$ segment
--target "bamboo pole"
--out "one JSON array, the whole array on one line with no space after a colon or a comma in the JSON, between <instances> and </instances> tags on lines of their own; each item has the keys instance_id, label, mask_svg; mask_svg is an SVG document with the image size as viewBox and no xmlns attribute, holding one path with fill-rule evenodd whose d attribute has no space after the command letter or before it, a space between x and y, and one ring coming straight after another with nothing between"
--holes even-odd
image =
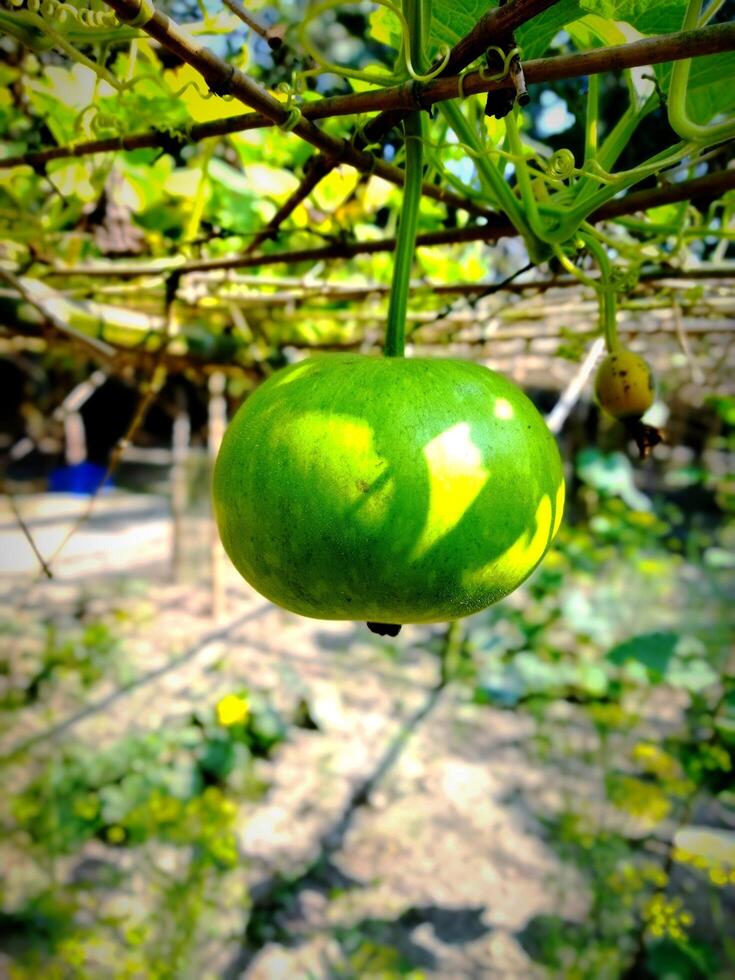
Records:
<instances>
[{"instance_id":1,"label":"bamboo pole","mask_svg":"<svg viewBox=\"0 0 735 980\"><path fill-rule=\"evenodd\" d=\"M354 242L338 242L316 248L294 249L256 255L239 254L235 256L188 261L177 259L158 263L118 264L103 263L75 266L55 266L47 272L47 276L70 276L105 277L126 279L144 276L159 276L175 271L185 274L218 270L251 268L283 263L292 264L350 258L360 255L393 252L397 241L392 237L372 241ZM702 177L629 193L602 206L587 219L592 223L662 205L686 200L708 202L735 188L735 170L723 170ZM501 238L517 236L518 232L505 218L496 216L492 223L425 233L417 236L417 247L426 247L496 241Z\"/></svg>"},{"instance_id":2,"label":"bamboo pole","mask_svg":"<svg viewBox=\"0 0 735 980\"><path fill-rule=\"evenodd\" d=\"M180 389L177 392L177 410L173 421L172 442L172 464L170 474L172 528L171 547L171 575L174 583L180 583L183 566L183 546L185 518L188 501L188 467L190 440L190 420L184 397Z\"/></svg>"},{"instance_id":3,"label":"bamboo pole","mask_svg":"<svg viewBox=\"0 0 735 980\"><path fill-rule=\"evenodd\" d=\"M735 50L735 24L718 24L693 31L670 34L581 53L527 61L522 65L527 84L538 84L719 53ZM264 113L251 112L190 126L189 130L173 135L156 129L118 136L84 141L0 158L0 169L26 165L37 169L54 160L145 148L168 148L275 125ZM415 107L417 99L427 107L458 96L459 78L453 75L422 85L404 85L341 96L329 97L302 105L301 111L306 120L312 121L382 111L406 112ZM463 76L462 89L465 95L483 94L509 87L510 79L494 81L483 78L477 70Z\"/></svg>"},{"instance_id":4,"label":"bamboo pole","mask_svg":"<svg viewBox=\"0 0 735 980\"><path fill-rule=\"evenodd\" d=\"M212 470L226 428L227 420L227 411L225 395L226 377L222 371L216 371L209 376L208 431L208 447L210 463ZM211 606L213 619L220 620L225 615L227 602L225 587L225 554L219 536L214 516L211 514L209 523L210 541Z\"/></svg>"}]
</instances>

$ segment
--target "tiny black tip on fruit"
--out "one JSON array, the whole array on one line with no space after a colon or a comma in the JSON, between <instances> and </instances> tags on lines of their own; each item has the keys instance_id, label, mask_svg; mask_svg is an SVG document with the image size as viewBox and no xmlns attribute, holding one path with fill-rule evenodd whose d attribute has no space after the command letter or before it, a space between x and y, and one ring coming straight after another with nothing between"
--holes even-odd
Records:
<instances>
[{"instance_id":1,"label":"tiny black tip on fruit","mask_svg":"<svg viewBox=\"0 0 735 980\"><path fill-rule=\"evenodd\" d=\"M380 636L385 636L396 637L400 632L401 626L397 624L387 624L371 622L367 622L367 626L370 631Z\"/></svg>"}]
</instances>

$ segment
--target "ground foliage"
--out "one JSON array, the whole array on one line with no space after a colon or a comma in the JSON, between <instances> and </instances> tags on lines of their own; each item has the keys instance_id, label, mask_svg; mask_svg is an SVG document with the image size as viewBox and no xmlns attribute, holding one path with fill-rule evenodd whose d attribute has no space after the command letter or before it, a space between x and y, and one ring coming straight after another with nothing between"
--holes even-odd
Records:
<instances>
[{"instance_id":1,"label":"ground foliage","mask_svg":"<svg viewBox=\"0 0 735 980\"><path fill-rule=\"evenodd\" d=\"M568 522L542 568L515 597L469 620L460 645L449 650L436 628L416 638L419 651L442 662L442 675L460 706L520 713L532 727L523 750L529 765L554 776L543 791L525 797L545 844L576 872L587 909L582 919L547 915L531 918L517 937L529 957L550 975L588 978L628 976L637 968L659 977L726 977L735 963L732 934L727 925L735 883L732 774L735 757L735 680L729 600L733 555L732 499L726 478L689 467L668 474L666 486L700 485L718 505L713 511L682 510L665 490L651 498L639 492L633 508L622 499L631 491L620 474L623 458L587 450L579 461L579 491L571 506L578 519ZM301 891L330 881L329 900L338 903L342 888L319 861L247 900L247 873L238 841L277 767L281 748L303 727L318 741L326 735L310 709L308 688L286 706L276 690L227 683L224 673L217 690L193 710L176 709L154 730L134 724L98 745L76 735L34 743L5 757L2 819L15 873L7 884L2 941L15 977L48 976L207 976L206 950L234 939L217 928L218 918L235 909L253 953L266 942L290 945L289 920ZM132 654L140 631L155 635L157 612L131 581L111 605L88 591L74 615L53 613L33 631L6 620L3 634L24 651L3 683L3 726L20 732L26 711L55 720L62 704L65 715L146 669ZM332 923L334 942L324 976L426 976L421 951L395 938L422 920L408 910L397 922ZM377 656L400 662L403 654L393 641L374 641ZM543 884L565 905L569 883L557 876ZM731 426L719 440L719 449L732 442Z\"/></svg>"}]
</instances>

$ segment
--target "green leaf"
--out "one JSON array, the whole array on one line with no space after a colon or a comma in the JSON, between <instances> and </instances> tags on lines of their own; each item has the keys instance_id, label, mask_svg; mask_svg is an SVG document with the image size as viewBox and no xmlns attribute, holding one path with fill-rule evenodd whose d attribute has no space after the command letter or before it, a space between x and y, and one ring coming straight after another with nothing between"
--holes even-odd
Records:
<instances>
[{"instance_id":1,"label":"green leaf","mask_svg":"<svg viewBox=\"0 0 735 980\"><path fill-rule=\"evenodd\" d=\"M249 198L253 196L250 184L245 174L237 170L218 158L213 158L210 163L208 172L211 182L219 184L228 191Z\"/></svg>"},{"instance_id":2,"label":"green leaf","mask_svg":"<svg viewBox=\"0 0 735 980\"><path fill-rule=\"evenodd\" d=\"M644 669L650 683L663 683L693 693L700 692L719 680L719 676L715 669L701 656L686 655L687 640L672 632L654 632L634 637L613 648L607 655L608 661L619 666L631 666Z\"/></svg>"},{"instance_id":3,"label":"green leaf","mask_svg":"<svg viewBox=\"0 0 735 980\"><path fill-rule=\"evenodd\" d=\"M686 0L561 0L516 30L515 36L526 60L542 56L558 33L583 16L586 12L611 21L625 21L642 34L660 34L679 30L683 21ZM452 46L472 29L477 21L487 12L488 4L482 0L471 0L459 5L448 0L434 0L430 35L430 48L435 49L445 45ZM400 43L398 34L389 15L375 14L374 33L376 38L395 47ZM611 25L607 26L614 33L621 33Z\"/></svg>"},{"instance_id":4,"label":"green leaf","mask_svg":"<svg viewBox=\"0 0 735 980\"><path fill-rule=\"evenodd\" d=\"M625 21L643 34L662 34L680 30L683 22L686 5L686 0L580 0L581 7L590 12L610 20Z\"/></svg>"},{"instance_id":5,"label":"green leaf","mask_svg":"<svg viewBox=\"0 0 735 980\"><path fill-rule=\"evenodd\" d=\"M583 5L574 0L562 0L522 26L516 33L516 39L522 50L523 58L528 60L542 56L546 51L554 37L563 29L581 16Z\"/></svg>"},{"instance_id":6,"label":"green leaf","mask_svg":"<svg viewBox=\"0 0 735 980\"><path fill-rule=\"evenodd\" d=\"M670 685L693 693L702 691L718 681L718 674L708 662L701 658L688 658L680 660L675 660L666 672L665 680Z\"/></svg>"},{"instance_id":7,"label":"green leaf","mask_svg":"<svg viewBox=\"0 0 735 980\"><path fill-rule=\"evenodd\" d=\"M670 978L670 980L699 980L703 977L714 976L717 961L711 948L702 944L695 944L688 940L675 942L667 939L653 944L646 953L646 965L650 971L650 976Z\"/></svg>"},{"instance_id":8,"label":"green leaf","mask_svg":"<svg viewBox=\"0 0 735 980\"><path fill-rule=\"evenodd\" d=\"M577 48L585 50L597 47L612 46L625 43L628 39L620 24L606 20L596 15L590 14L569 25L567 29Z\"/></svg>"},{"instance_id":9,"label":"green leaf","mask_svg":"<svg viewBox=\"0 0 735 980\"><path fill-rule=\"evenodd\" d=\"M446 0L435 0L432 6L432 17L429 35L429 48L446 45L452 46L472 29L477 21L487 12L489 5L481 0L469 0L461 4L453 3Z\"/></svg>"},{"instance_id":10,"label":"green leaf","mask_svg":"<svg viewBox=\"0 0 735 980\"><path fill-rule=\"evenodd\" d=\"M468 0L460 4L447 0L435 0L429 36L429 48L433 51L445 45L452 47L470 31L491 6L484 0ZM537 58L543 54L556 34L568 24L580 17L582 12L578 0L559 0L561 1L520 27L515 36L525 59ZM390 17L380 18L376 29L384 41L388 36L392 45L396 47L397 34L389 32Z\"/></svg>"},{"instance_id":11,"label":"green leaf","mask_svg":"<svg viewBox=\"0 0 735 980\"><path fill-rule=\"evenodd\" d=\"M709 122L715 115L731 113L735 108L735 86L732 81L735 76L735 52L729 52L710 57L694 58L692 62L687 89L687 107L690 117L696 122L703 124ZM672 65L668 64L655 66L655 73L664 92L668 93L670 84Z\"/></svg>"},{"instance_id":12,"label":"green leaf","mask_svg":"<svg viewBox=\"0 0 735 980\"><path fill-rule=\"evenodd\" d=\"M679 635L671 632L654 632L634 637L618 645L608 652L607 658L611 663L622 666L632 661L641 664L655 680L662 680L674 658L679 640Z\"/></svg>"},{"instance_id":13,"label":"green leaf","mask_svg":"<svg viewBox=\"0 0 735 980\"><path fill-rule=\"evenodd\" d=\"M717 394L708 396L706 400L707 405L714 409L725 424L730 427L735 427L735 397Z\"/></svg>"},{"instance_id":14,"label":"green leaf","mask_svg":"<svg viewBox=\"0 0 735 980\"><path fill-rule=\"evenodd\" d=\"M370 35L377 42L392 48L397 52L400 48L401 42L400 28L396 16L385 7L379 6L369 14Z\"/></svg>"}]
</instances>

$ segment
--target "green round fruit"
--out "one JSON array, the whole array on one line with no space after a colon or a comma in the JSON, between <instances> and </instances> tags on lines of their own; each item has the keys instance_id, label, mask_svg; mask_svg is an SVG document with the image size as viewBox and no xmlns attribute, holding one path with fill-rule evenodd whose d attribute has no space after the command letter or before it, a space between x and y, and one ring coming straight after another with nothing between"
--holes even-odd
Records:
<instances>
[{"instance_id":1,"label":"green round fruit","mask_svg":"<svg viewBox=\"0 0 735 980\"><path fill-rule=\"evenodd\" d=\"M640 419L653 403L654 397L654 386L653 377L647 363L641 356L626 348L621 347L608 354L601 363L596 373L595 386L595 394L600 407L617 419Z\"/></svg>"},{"instance_id":2,"label":"green round fruit","mask_svg":"<svg viewBox=\"0 0 735 980\"><path fill-rule=\"evenodd\" d=\"M348 354L316 356L277 372L249 397L228 426L215 467L213 493L216 518L224 547L239 572L257 591L284 608L311 617L401 624L447 621L479 611L513 591L539 563L558 530L563 511L564 485L559 449L540 415L525 395L509 380L476 364L454 360L379 358Z\"/></svg>"}]
</instances>

